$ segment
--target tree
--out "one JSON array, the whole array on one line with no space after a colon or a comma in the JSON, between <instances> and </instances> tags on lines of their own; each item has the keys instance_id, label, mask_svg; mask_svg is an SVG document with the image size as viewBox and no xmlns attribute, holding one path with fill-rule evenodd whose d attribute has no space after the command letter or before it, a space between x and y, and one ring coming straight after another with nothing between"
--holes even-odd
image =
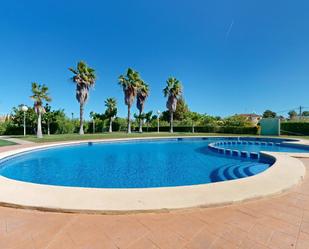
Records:
<instances>
[{"instance_id":1,"label":"tree","mask_svg":"<svg viewBox=\"0 0 309 249\"><path fill-rule=\"evenodd\" d=\"M150 111L145 114L145 119L147 127L147 133L149 129L149 125L152 120L152 113L154 112Z\"/></svg>"},{"instance_id":2,"label":"tree","mask_svg":"<svg viewBox=\"0 0 309 249\"><path fill-rule=\"evenodd\" d=\"M186 104L185 100L182 96L178 99L177 104L177 105L174 115L174 119L177 120L181 121L185 119L190 113L190 111L187 104Z\"/></svg>"},{"instance_id":3,"label":"tree","mask_svg":"<svg viewBox=\"0 0 309 249\"><path fill-rule=\"evenodd\" d=\"M164 96L168 98L167 101L166 106L169 111L170 117L170 132L173 133L173 115L176 110L177 106L177 102L180 97L181 97L182 93L182 86L180 81L173 77L171 77L166 81L167 85L163 90Z\"/></svg>"},{"instance_id":4,"label":"tree","mask_svg":"<svg viewBox=\"0 0 309 249\"><path fill-rule=\"evenodd\" d=\"M53 118L54 112L51 111L51 107L47 102L44 108L45 110L45 112L44 117L43 115L45 121L47 125L47 133L49 137L50 134L50 124Z\"/></svg>"},{"instance_id":5,"label":"tree","mask_svg":"<svg viewBox=\"0 0 309 249\"><path fill-rule=\"evenodd\" d=\"M80 125L79 134L82 135L84 134L83 123L84 106L89 96L89 92L90 88L94 86L96 78L95 71L93 68L88 67L86 63L82 61L81 61L77 63L77 67L76 69L70 68L69 69L74 75L71 79L76 85L76 98L77 100L80 104Z\"/></svg>"},{"instance_id":6,"label":"tree","mask_svg":"<svg viewBox=\"0 0 309 249\"><path fill-rule=\"evenodd\" d=\"M141 118L143 113L144 109L145 102L149 94L149 86L142 80L141 79L138 85L137 92L137 108L139 111L139 117L140 115L139 122L139 132L142 133L143 119Z\"/></svg>"},{"instance_id":7,"label":"tree","mask_svg":"<svg viewBox=\"0 0 309 249\"><path fill-rule=\"evenodd\" d=\"M297 112L293 110L289 111L288 113L290 120L292 120L296 118L297 116Z\"/></svg>"},{"instance_id":8,"label":"tree","mask_svg":"<svg viewBox=\"0 0 309 249\"><path fill-rule=\"evenodd\" d=\"M92 119L93 129L93 133L95 133L95 123L96 113L92 111L90 113L90 118Z\"/></svg>"},{"instance_id":9,"label":"tree","mask_svg":"<svg viewBox=\"0 0 309 249\"><path fill-rule=\"evenodd\" d=\"M134 114L135 122L134 124L138 124L136 125L139 127L139 131L141 134L140 128L140 124L143 124L144 123L145 115L144 113L137 113L139 114Z\"/></svg>"},{"instance_id":10,"label":"tree","mask_svg":"<svg viewBox=\"0 0 309 249\"><path fill-rule=\"evenodd\" d=\"M109 119L109 132L112 132L112 123L117 114L117 102L115 98L107 98L105 101L105 105L107 108L104 114L105 117Z\"/></svg>"},{"instance_id":11,"label":"tree","mask_svg":"<svg viewBox=\"0 0 309 249\"><path fill-rule=\"evenodd\" d=\"M137 93L137 89L139 84L141 80L139 73L130 68L128 68L126 75L121 75L119 78L119 85L122 86L124 94L124 101L128 108L127 121L127 133L131 133L131 119L130 121L131 115L131 107L133 103Z\"/></svg>"},{"instance_id":12,"label":"tree","mask_svg":"<svg viewBox=\"0 0 309 249\"><path fill-rule=\"evenodd\" d=\"M302 116L309 117L309 111L304 111L302 114Z\"/></svg>"},{"instance_id":13,"label":"tree","mask_svg":"<svg viewBox=\"0 0 309 249\"><path fill-rule=\"evenodd\" d=\"M195 131L194 129L195 127L196 121L197 123L200 119L201 121L202 115L196 112L191 112L188 114L190 121L191 119L192 125L192 133L196 132Z\"/></svg>"},{"instance_id":14,"label":"tree","mask_svg":"<svg viewBox=\"0 0 309 249\"><path fill-rule=\"evenodd\" d=\"M223 120L224 122L222 123L226 126L235 126L239 127L252 126L252 124L246 117L239 115L235 115L228 117Z\"/></svg>"},{"instance_id":15,"label":"tree","mask_svg":"<svg viewBox=\"0 0 309 249\"><path fill-rule=\"evenodd\" d=\"M21 134L23 125L24 117L24 113L21 108L24 105L22 104L17 107L13 107L12 111L10 115L10 120L8 120L9 125L6 130L5 133L10 134ZM36 133L37 115L34 109L35 108L29 107L28 111L26 113L26 125L27 133Z\"/></svg>"},{"instance_id":16,"label":"tree","mask_svg":"<svg viewBox=\"0 0 309 249\"><path fill-rule=\"evenodd\" d=\"M37 125L37 136L38 138L42 138L43 137L42 132L42 115L45 111L45 110L43 106L43 101L51 102L51 98L48 95L48 88L45 84L41 85L34 82L32 84L32 91L33 95L29 97L34 101L34 109L38 116Z\"/></svg>"},{"instance_id":17,"label":"tree","mask_svg":"<svg viewBox=\"0 0 309 249\"><path fill-rule=\"evenodd\" d=\"M263 118L274 118L278 115L276 113L270 110L266 110L263 114Z\"/></svg>"}]
</instances>

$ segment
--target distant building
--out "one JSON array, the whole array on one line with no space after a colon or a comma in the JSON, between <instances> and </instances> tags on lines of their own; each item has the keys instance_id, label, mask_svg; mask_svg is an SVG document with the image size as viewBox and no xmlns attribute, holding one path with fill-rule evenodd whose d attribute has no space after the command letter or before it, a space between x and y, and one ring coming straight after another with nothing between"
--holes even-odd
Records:
<instances>
[{"instance_id":1,"label":"distant building","mask_svg":"<svg viewBox=\"0 0 309 249\"><path fill-rule=\"evenodd\" d=\"M251 114L238 114L238 116L244 117L247 119L245 120L251 122L256 125L258 124L258 122L263 118L261 117L263 116L259 115L253 113Z\"/></svg>"}]
</instances>

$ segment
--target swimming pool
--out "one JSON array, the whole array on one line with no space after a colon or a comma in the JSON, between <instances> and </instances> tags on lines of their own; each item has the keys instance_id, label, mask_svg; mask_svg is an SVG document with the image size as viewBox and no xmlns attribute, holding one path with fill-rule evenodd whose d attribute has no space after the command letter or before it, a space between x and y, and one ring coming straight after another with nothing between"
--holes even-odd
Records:
<instances>
[{"instance_id":1,"label":"swimming pool","mask_svg":"<svg viewBox=\"0 0 309 249\"><path fill-rule=\"evenodd\" d=\"M183 138L181 139L164 139L116 142L89 143L51 148L28 152L5 159L0 162L0 175L13 179L28 182L51 185L96 188L139 188L185 186L237 179L254 175L259 173L270 167L273 161L266 158L254 159L229 156L216 154L208 148L208 144L220 141L231 141L236 138ZM299 152L309 152L302 148L292 148ZM292 147L277 147L281 150L290 150Z\"/></svg>"}]
</instances>

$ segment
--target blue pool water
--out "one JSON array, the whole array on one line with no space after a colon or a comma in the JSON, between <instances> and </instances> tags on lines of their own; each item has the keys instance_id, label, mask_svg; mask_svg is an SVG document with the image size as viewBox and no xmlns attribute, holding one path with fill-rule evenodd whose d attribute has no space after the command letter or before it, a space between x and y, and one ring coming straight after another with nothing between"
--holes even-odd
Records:
<instances>
[{"instance_id":1,"label":"blue pool water","mask_svg":"<svg viewBox=\"0 0 309 249\"><path fill-rule=\"evenodd\" d=\"M59 147L25 153L3 160L0 164L0 175L13 179L34 183L67 186L107 188L137 188L190 185L229 180L251 176L267 169L273 162L263 159L257 160L232 156L220 155L209 150L208 144L219 140L218 139L170 139L106 143L98 143ZM290 147L278 147L279 149L290 150ZM261 147L263 151L267 147Z\"/></svg>"},{"instance_id":2,"label":"blue pool water","mask_svg":"<svg viewBox=\"0 0 309 249\"><path fill-rule=\"evenodd\" d=\"M254 152L266 151L275 152L280 152L299 153L308 153L309 151L309 150L301 147L293 147L286 145L282 144L278 145L277 144L271 145L265 145L258 143L260 144L227 144L217 146L220 147L227 149L243 151Z\"/></svg>"}]
</instances>

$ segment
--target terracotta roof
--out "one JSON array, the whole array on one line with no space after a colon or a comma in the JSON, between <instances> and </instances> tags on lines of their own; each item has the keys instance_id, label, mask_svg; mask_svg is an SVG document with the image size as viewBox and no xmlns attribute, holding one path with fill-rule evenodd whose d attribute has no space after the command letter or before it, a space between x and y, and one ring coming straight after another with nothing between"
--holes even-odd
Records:
<instances>
[{"instance_id":1,"label":"terracotta roof","mask_svg":"<svg viewBox=\"0 0 309 249\"><path fill-rule=\"evenodd\" d=\"M252 117L261 117L261 115L253 114L238 114L238 116Z\"/></svg>"}]
</instances>

